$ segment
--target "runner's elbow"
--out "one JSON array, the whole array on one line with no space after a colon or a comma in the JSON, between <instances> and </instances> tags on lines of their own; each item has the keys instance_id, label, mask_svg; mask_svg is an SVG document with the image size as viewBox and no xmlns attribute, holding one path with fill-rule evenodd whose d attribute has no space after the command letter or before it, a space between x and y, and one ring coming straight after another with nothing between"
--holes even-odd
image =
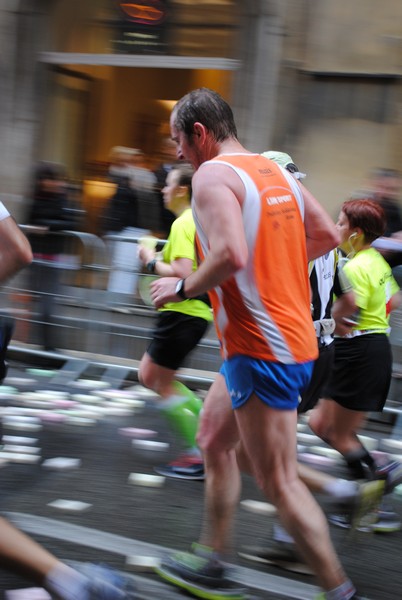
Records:
<instances>
[{"instance_id":1,"label":"runner's elbow","mask_svg":"<svg viewBox=\"0 0 402 600\"><path fill-rule=\"evenodd\" d=\"M247 252L245 251L243 252L235 251L230 254L229 261L232 267L233 272L235 272L242 269L246 267L247 261Z\"/></svg>"},{"instance_id":2,"label":"runner's elbow","mask_svg":"<svg viewBox=\"0 0 402 600\"><path fill-rule=\"evenodd\" d=\"M334 249L339 246L340 242L340 238L337 231L333 232L331 230L319 236L315 237L306 237L306 245L308 260L313 260L330 252Z\"/></svg>"},{"instance_id":3,"label":"runner's elbow","mask_svg":"<svg viewBox=\"0 0 402 600\"><path fill-rule=\"evenodd\" d=\"M341 237L337 229L334 229L332 232L332 240L333 246L334 248L339 246L341 242Z\"/></svg>"},{"instance_id":4,"label":"runner's elbow","mask_svg":"<svg viewBox=\"0 0 402 600\"><path fill-rule=\"evenodd\" d=\"M336 248L340 245L341 241L340 235L338 231L335 227L329 227L320 233L320 241L325 248L329 251Z\"/></svg>"},{"instance_id":5,"label":"runner's elbow","mask_svg":"<svg viewBox=\"0 0 402 600\"><path fill-rule=\"evenodd\" d=\"M27 243L21 244L19 250L18 259L19 265L20 263L21 268L28 266L32 263L33 259L33 256L31 247L28 241Z\"/></svg>"}]
</instances>

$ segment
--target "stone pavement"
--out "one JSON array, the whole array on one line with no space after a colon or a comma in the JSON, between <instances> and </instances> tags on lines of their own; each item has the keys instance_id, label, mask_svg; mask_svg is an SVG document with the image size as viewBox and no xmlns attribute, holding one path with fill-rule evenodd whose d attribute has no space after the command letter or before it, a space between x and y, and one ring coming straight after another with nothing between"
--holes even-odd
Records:
<instances>
[{"instance_id":1,"label":"stone pavement","mask_svg":"<svg viewBox=\"0 0 402 600\"><path fill-rule=\"evenodd\" d=\"M7 463L0 469L1 507L21 527L61 558L108 562L114 567L133 574L138 583L141 598L180 599L183 594L164 584L148 572L133 571L127 557L159 557L171 549L187 549L192 541L198 537L203 504L203 483L165 479L161 485L140 485L131 478L132 474L145 475L145 481L152 482L153 467L172 459L180 449L163 422L150 394L138 386L131 364L100 356L75 354L67 364L59 355L45 356L35 349L16 360L12 351L10 372L1 390L7 448L2 457ZM401 573L398 559L402 532L386 535L360 534L353 540L342 530L331 528L333 538L343 563L363 594L372 600L389 600L400 597ZM292 598L304 600L313 599L316 589L312 578L287 573L275 567L259 566L241 559L233 552L231 562L236 566L236 579L249 588L253 596L262 599ZM265 500L250 478L244 476L241 508L236 523L234 547L270 541L273 517L267 514ZM344 474L343 463L334 455L325 451L325 446L314 436L302 420L299 426L298 441L305 460L334 474ZM371 423L365 434L370 445L380 451L386 449L402 459L401 445L391 423ZM30 583L0 571L0 587L1 591L29 587ZM211 374L192 371L185 373L203 393ZM402 519L402 496L393 494L394 508ZM108 383L103 377L108 373L112 375Z\"/></svg>"}]
</instances>

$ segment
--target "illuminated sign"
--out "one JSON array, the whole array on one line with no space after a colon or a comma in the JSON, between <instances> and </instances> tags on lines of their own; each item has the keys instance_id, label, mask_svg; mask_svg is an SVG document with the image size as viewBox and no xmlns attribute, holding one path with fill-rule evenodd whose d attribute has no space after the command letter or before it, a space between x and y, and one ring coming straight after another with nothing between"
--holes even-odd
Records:
<instances>
[{"instance_id":1,"label":"illuminated sign","mask_svg":"<svg viewBox=\"0 0 402 600\"><path fill-rule=\"evenodd\" d=\"M166 17L166 4L161 0L137 0L137 2L128 2L120 1L118 2L120 9L124 14L125 18L133 23L150 26L162 24Z\"/></svg>"},{"instance_id":2,"label":"illuminated sign","mask_svg":"<svg viewBox=\"0 0 402 600\"><path fill-rule=\"evenodd\" d=\"M118 16L114 23L114 34L111 40L111 44L113 51L117 53L134 54L142 53L151 54L166 54L167 50L167 30L169 6L169 0L137 0L133 2L129 2L122 0L111 0L118 11Z\"/></svg>"}]
</instances>

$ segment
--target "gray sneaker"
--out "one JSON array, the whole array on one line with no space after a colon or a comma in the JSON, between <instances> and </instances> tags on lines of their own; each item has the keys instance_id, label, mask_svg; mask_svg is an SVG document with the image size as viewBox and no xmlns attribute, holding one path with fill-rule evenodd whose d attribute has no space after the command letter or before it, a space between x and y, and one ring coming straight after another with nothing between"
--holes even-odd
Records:
<instances>
[{"instance_id":1,"label":"gray sneaker","mask_svg":"<svg viewBox=\"0 0 402 600\"><path fill-rule=\"evenodd\" d=\"M166 562L168 567L183 577L200 584L213 587L219 587L225 579L225 567L217 554L209 548L197 543L192 543L192 552L178 552L168 558Z\"/></svg>"},{"instance_id":2,"label":"gray sneaker","mask_svg":"<svg viewBox=\"0 0 402 600\"><path fill-rule=\"evenodd\" d=\"M398 514L396 513L388 503L382 502L379 508L371 513L370 518L365 524L361 523L357 528L357 530L362 532L385 533L393 533L399 531L401 528L401 521ZM350 515L339 514L337 515L329 515L328 520L333 524L340 528L351 529L351 520Z\"/></svg>"},{"instance_id":3,"label":"gray sneaker","mask_svg":"<svg viewBox=\"0 0 402 600\"><path fill-rule=\"evenodd\" d=\"M376 511L377 511L383 499L385 484L385 480L375 480L364 483L359 486L359 492L352 510L350 521L350 526L352 530L361 530L372 525L375 520Z\"/></svg>"},{"instance_id":4,"label":"gray sneaker","mask_svg":"<svg viewBox=\"0 0 402 600\"><path fill-rule=\"evenodd\" d=\"M328 514L328 521L332 524L338 527L345 529L351 529L351 516L348 514L344 514ZM363 524L356 527L356 531L368 533L372 531L372 524ZM374 520L374 514L371 520Z\"/></svg>"},{"instance_id":5,"label":"gray sneaker","mask_svg":"<svg viewBox=\"0 0 402 600\"><path fill-rule=\"evenodd\" d=\"M401 528L401 521L398 514L396 513L388 503L383 502L378 510L376 515L376 519L372 525L372 531L375 533L391 533L399 531Z\"/></svg>"},{"instance_id":6,"label":"gray sneaker","mask_svg":"<svg viewBox=\"0 0 402 600\"><path fill-rule=\"evenodd\" d=\"M88 596L88 600L136 600L136 589L133 578L129 576L103 565L99 565L90 563L80 563L73 561L69 562L70 566L88 579L88 583L86 589Z\"/></svg>"},{"instance_id":7,"label":"gray sneaker","mask_svg":"<svg viewBox=\"0 0 402 600\"><path fill-rule=\"evenodd\" d=\"M391 461L377 468L375 476L380 479L385 479L385 493L389 493L393 491L396 487L402 483L402 463L398 461Z\"/></svg>"},{"instance_id":8,"label":"gray sneaker","mask_svg":"<svg viewBox=\"0 0 402 600\"><path fill-rule=\"evenodd\" d=\"M168 558L159 566L155 568L155 572L163 579L169 583L185 590L194 596L207 600L247 600L248 594L244 588L239 588L237 584L228 579L230 572L222 562L219 556L211 548L194 543L191 552L178 552Z\"/></svg>"}]
</instances>

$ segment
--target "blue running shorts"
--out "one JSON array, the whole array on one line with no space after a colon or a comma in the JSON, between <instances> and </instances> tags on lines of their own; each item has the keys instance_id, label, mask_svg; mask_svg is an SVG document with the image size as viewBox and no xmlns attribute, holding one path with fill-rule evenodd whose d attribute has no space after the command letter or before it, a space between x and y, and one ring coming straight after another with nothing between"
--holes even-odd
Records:
<instances>
[{"instance_id":1,"label":"blue running shorts","mask_svg":"<svg viewBox=\"0 0 402 600\"><path fill-rule=\"evenodd\" d=\"M256 394L263 402L273 408L283 410L293 410L297 408L301 395L309 384L313 369L314 361L297 364L286 364L266 361L242 355L236 355L224 361L219 373L225 377L226 385L231 397L233 409L239 408L249 399L252 394Z\"/></svg>"}]
</instances>

